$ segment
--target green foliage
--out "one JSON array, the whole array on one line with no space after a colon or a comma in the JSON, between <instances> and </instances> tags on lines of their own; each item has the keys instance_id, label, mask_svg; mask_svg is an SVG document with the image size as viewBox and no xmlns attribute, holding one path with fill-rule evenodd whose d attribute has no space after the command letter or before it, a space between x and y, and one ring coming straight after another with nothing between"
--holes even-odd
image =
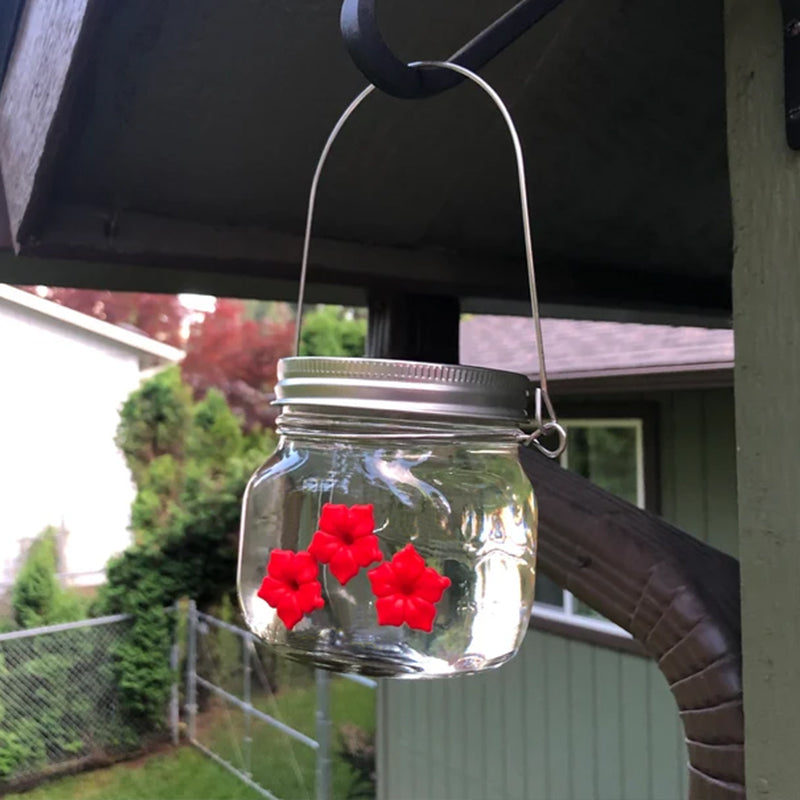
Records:
<instances>
[{"instance_id":1,"label":"green foliage","mask_svg":"<svg viewBox=\"0 0 800 800\"><path fill-rule=\"evenodd\" d=\"M16 722L11 730L0 727L0 780L4 780L23 770L32 771L39 769L46 763L46 750L37 725L33 719L21 719ZM0 725L4 722L0 717Z\"/></svg>"},{"instance_id":2,"label":"green foliage","mask_svg":"<svg viewBox=\"0 0 800 800\"><path fill-rule=\"evenodd\" d=\"M158 730L163 727L165 710L172 678L168 659L173 622L166 608L174 591L164 554L157 548L135 544L107 566L107 581L98 598L99 611L106 614L127 613L134 617L126 637L112 649L112 661L120 702L128 717L141 729Z\"/></svg>"},{"instance_id":3,"label":"green foliage","mask_svg":"<svg viewBox=\"0 0 800 800\"><path fill-rule=\"evenodd\" d=\"M98 628L80 628L7 641L0 645L0 757L0 781L37 772L48 763L58 762L102 751L107 752L129 747L138 740L127 721L119 714L113 701L115 689L111 665L107 657L108 640L106 631Z\"/></svg>"},{"instance_id":4,"label":"green foliage","mask_svg":"<svg viewBox=\"0 0 800 800\"><path fill-rule=\"evenodd\" d=\"M319 306L305 316L301 333L300 355L306 355L358 357L364 355L367 321L363 316L357 316L352 310L336 306Z\"/></svg>"},{"instance_id":5,"label":"green foliage","mask_svg":"<svg viewBox=\"0 0 800 800\"><path fill-rule=\"evenodd\" d=\"M244 441L240 423L228 406L224 395L216 389L210 389L206 395L194 408L192 423L187 439L187 457L203 464L213 467L241 454Z\"/></svg>"},{"instance_id":6,"label":"green foliage","mask_svg":"<svg viewBox=\"0 0 800 800\"><path fill-rule=\"evenodd\" d=\"M182 381L179 368L174 366L160 372L132 393L123 406L116 442L123 454L137 484L141 482L143 473L151 462L159 456L168 454L179 460L182 456L188 430L190 425L192 404L191 389Z\"/></svg>"},{"instance_id":7,"label":"green foliage","mask_svg":"<svg viewBox=\"0 0 800 800\"><path fill-rule=\"evenodd\" d=\"M16 578L12 591L12 611L15 622L23 629L48 624L60 588L56 577L57 557L55 534L54 529L47 529L30 546L26 559Z\"/></svg>"},{"instance_id":8,"label":"green foliage","mask_svg":"<svg viewBox=\"0 0 800 800\"><path fill-rule=\"evenodd\" d=\"M221 393L212 389L196 404L175 370L170 369L148 381L130 397L123 408L117 439L127 456L138 489L131 513L135 544L107 565L107 584L102 588L95 611L102 614L127 613L135 617L128 638L112 652L122 705L141 726L156 729L162 725L172 676L167 666L173 619L164 609L185 596L195 598L202 609L213 606L233 591L241 501L249 476L269 454L275 441L273 432L254 430L244 436L241 425Z\"/></svg>"},{"instance_id":9,"label":"green foliage","mask_svg":"<svg viewBox=\"0 0 800 800\"><path fill-rule=\"evenodd\" d=\"M179 514L178 495L181 485L183 468L171 454L165 454L154 458L149 464L141 466L139 488L131 508L131 526L137 543L148 544L168 529L175 516Z\"/></svg>"},{"instance_id":10,"label":"green foliage","mask_svg":"<svg viewBox=\"0 0 800 800\"><path fill-rule=\"evenodd\" d=\"M77 594L61 587L56 577L57 559L56 530L48 528L34 540L12 588L11 601L13 620L19 628L29 628L77 620L85 617L86 605Z\"/></svg>"},{"instance_id":11,"label":"green foliage","mask_svg":"<svg viewBox=\"0 0 800 800\"><path fill-rule=\"evenodd\" d=\"M103 642L95 629L80 629L0 642L0 780L37 771L49 761L87 754L93 747L93 738L98 729L109 730L111 709L108 694L114 689ZM48 529L33 542L13 587L11 603L14 622L23 629L83 619L86 615L86 602L73 591L62 589L56 578L57 558L56 531ZM125 724L116 718L114 739L123 737Z\"/></svg>"},{"instance_id":12,"label":"green foliage","mask_svg":"<svg viewBox=\"0 0 800 800\"><path fill-rule=\"evenodd\" d=\"M377 780L375 738L374 731L366 731L354 724L344 724L339 727L338 736L338 756L352 770L352 778L347 793L348 800L369 800L375 797Z\"/></svg>"}]
</instances>

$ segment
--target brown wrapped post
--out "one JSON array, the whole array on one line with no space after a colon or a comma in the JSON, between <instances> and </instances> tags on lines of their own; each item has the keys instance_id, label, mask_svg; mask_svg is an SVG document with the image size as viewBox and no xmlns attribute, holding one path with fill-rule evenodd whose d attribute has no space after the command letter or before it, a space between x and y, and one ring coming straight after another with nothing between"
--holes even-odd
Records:
<instances>
[{"instance_id":1,"label":"brown wrapped post","mask_svg":"<svg viewBox=\"0 0 800 800\"><path fill-rule=\"evenodd\" d=\"M657 662L672 691L680 711L689 752L689 795L692 800L739 800L745 797L744 766L744 740L738 562L656 517L608 493L531 450L521 448L521 461L540 502L538 563L546 575L629 632Z\"/></svg>"}]
</instances>

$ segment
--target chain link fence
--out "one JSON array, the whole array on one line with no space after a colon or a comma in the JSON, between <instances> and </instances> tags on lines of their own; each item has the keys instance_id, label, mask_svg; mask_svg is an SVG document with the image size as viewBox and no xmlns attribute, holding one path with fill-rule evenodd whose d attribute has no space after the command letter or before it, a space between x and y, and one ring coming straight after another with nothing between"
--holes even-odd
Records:
<instances>
[{"instance_id":1,"label":"chain link fence","mask_svg":"<svg viewBox=\"0 0 800 800\"><path fill-rule=\"evenodd\" d=\"M185 614L177 613L176 638L167 657L176 679L165 711L174 744L178 744L180 706L179 667L183 661L186 736L189 742L267 799L328 800L333 797L373 797L374 775L362 768L360 794L352 794L360 773L351 769L361 757L374 764L375 681L357 676L337 676L280 658L254 636L233 623L199 612L191 601ZM7 790L23 789L51 776L102 766L148 749L152 736L164 737L139 727L120 705L113 656L126 641L134 620L126 614L0 634L0 798ZM351 753L355 761L342 760L341 741L356 734L359 741Z\"/></svg>"},{"instance_id":2,"label":"chain link fence","mask_svg":"<svg viewBox=\"0 0 800 800\"><path fill-rule=\"evenodd\" d=\"M191 602L188 613L186 675L187 731L189 742L268 800L329 800L333 797L352 796L357 776L341 764L336 738L349 728L369 734L351 723L356 716L367 725L374 726L375 681L357 675L336 675L281 658L249 632L229 622L201 612ZM358 797L373 796L369 786Z\"/></svg>"},{"instance_id":3,"label":"chain link fence","mask_svg":"<svg viewBox=\"0 0 800 800\"><path fill-rule=\"evenodd\" d=\"M111 762L122 755L139 750L142 745L141 733L119 707L112 662L114 650L124 639L130 624L129 616L113 616L13 632L0 635L0 790L24 785L42 777Z\"/></svg>"}]
</instances>

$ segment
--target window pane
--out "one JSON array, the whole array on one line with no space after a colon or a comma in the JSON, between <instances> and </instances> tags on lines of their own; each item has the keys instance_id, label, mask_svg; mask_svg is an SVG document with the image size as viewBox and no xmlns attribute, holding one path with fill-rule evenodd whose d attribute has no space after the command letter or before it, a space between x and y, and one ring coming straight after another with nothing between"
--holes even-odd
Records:
<instances>
[{"instance_id":1,"label":"window pane","mask_svg":"<svg viewBox=\"0 0 800 800\"><path fill-rule=\"evenodd\" d=\"M537 573L536 577L535 594L535 598L536 602L545 603L559 608L563 608L563 590L553 581L548 577L541 573Z\"/></svg>"},{"instance_id":2,"label":"window pane","mask_svg":"<svg viewBox=\"0 0 800 800\"><path fill-rule=\"evenodd\" d=\"M634 504L638 503L637 446L637 428L631 426L599 427L575 427L569 426L569 439L568 467L602 488Z\"/></svg>"},{"instance_id":3,"label":"window pane","mask_svg":"<svg viewBox=\"0 0 800 800\"><path fill-rule=\"evenodd\" d=\"M568 427L569 445L567 460L568 468L587 478L597 485L633 504L638 504L640 483L637 439L640 434L640 427L632 425L609 425L576 425ZM600 614L575 597L573 605L573 614L604 620Z\"/></svg>"}]
</instances>

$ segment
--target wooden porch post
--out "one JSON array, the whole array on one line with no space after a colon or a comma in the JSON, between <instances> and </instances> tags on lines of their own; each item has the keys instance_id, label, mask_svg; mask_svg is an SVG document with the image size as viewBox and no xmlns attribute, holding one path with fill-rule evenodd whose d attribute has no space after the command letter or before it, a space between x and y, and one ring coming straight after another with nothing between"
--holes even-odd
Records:
<instances>
[{"instance_id":1,"label":"wooden porch post","mask_svg":"<svg viewBox=\"0 0 800 800\"><path fill-rule=\"evenodd\" d=\"M741 565L747 788L752 800L782 800L799 795L800 761L796 753L800 739L800 156L787 148L784 134L782 24L778 0L725 0L725 22L729 155L734 225L734 267L733 294L736 359L735 377L740 559Z\"/></svg>"}]
</instances>

